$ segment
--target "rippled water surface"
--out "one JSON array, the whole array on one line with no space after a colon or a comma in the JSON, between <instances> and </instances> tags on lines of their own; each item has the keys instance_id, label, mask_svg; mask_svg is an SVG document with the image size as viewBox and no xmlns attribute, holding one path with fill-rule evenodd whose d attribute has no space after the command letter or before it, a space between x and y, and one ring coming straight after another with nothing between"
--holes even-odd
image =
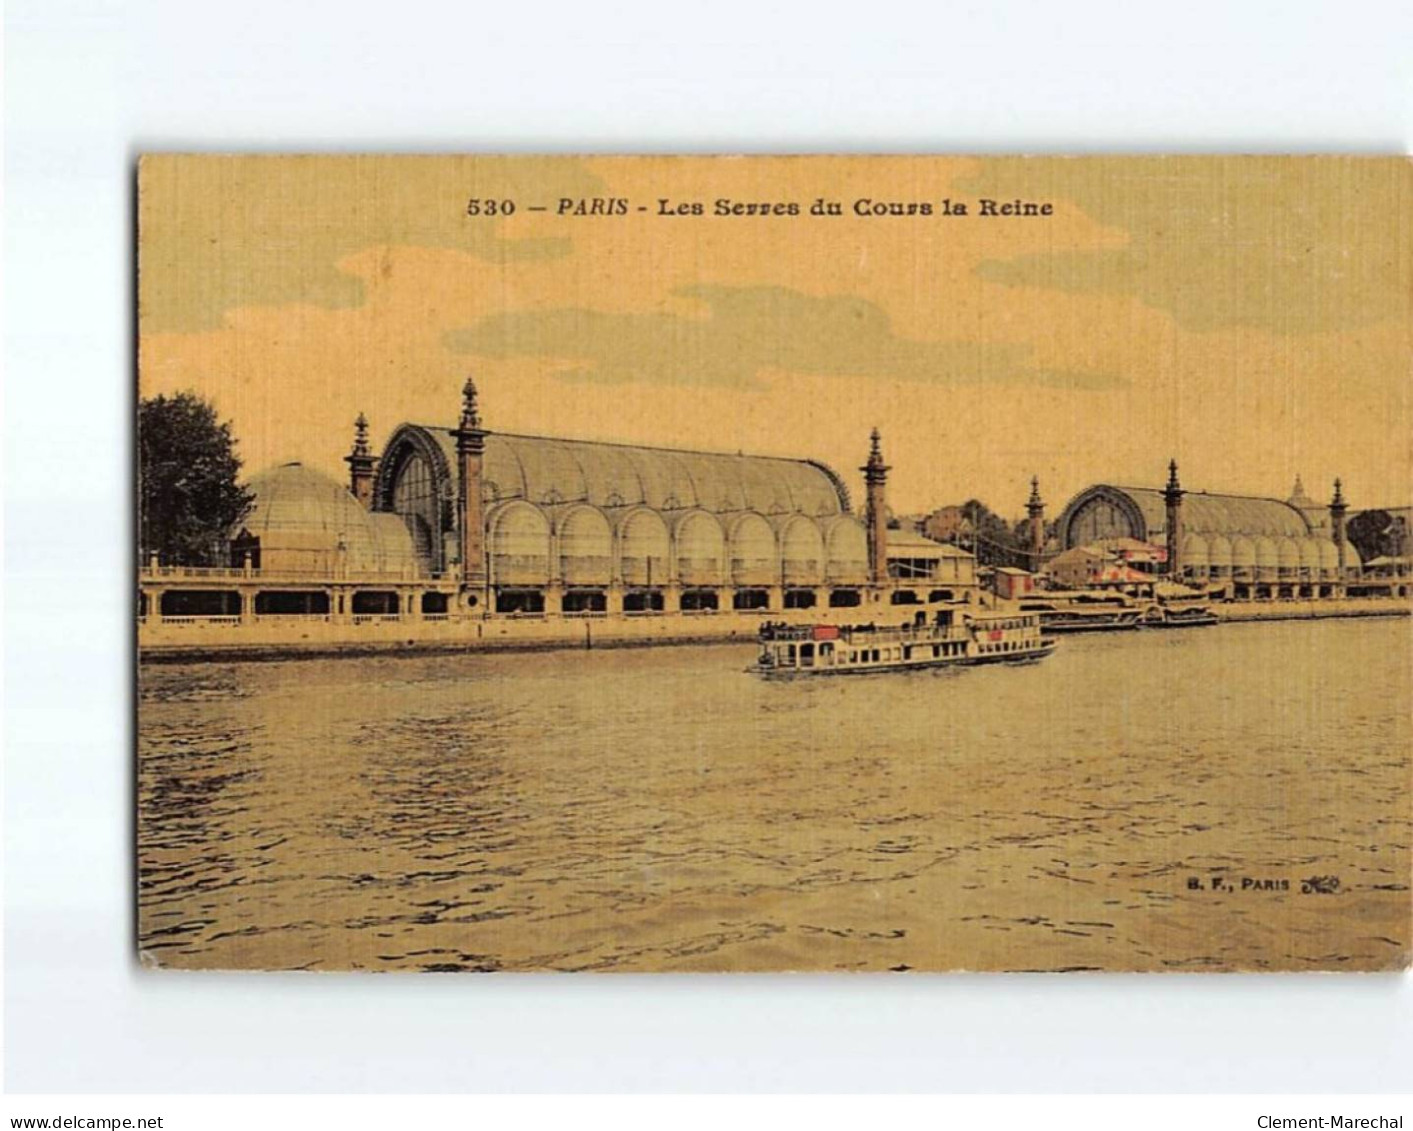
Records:
<instances>
[{"instance_id":1,"label":"rippled water surface","mask_svg":"<svg viewBox=\"0 0 1413 1131\"><path fill-rule=\"evenodd\" d=\"M1068 638L1040 665L765 682L743 673L754 652L735 646L146 667L140 676L139 799L140 942L150 961L170 967L395 970L1385 969L1407 963L1410 946L1410 623L1407 619L1284 623Z\"/></svg>"}]
</instances>

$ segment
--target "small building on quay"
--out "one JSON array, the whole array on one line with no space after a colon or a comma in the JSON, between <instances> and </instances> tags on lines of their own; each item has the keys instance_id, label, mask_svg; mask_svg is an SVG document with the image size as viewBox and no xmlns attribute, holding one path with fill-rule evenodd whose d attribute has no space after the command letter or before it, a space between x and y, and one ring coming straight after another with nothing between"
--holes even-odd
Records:
<instances>
[{"instance_id":1,"label":"small building on quay","mask_svg":"<svg viewBox=\"0 0 1413 1131\"><path fill-rule=\"evenodd\" d=\"M597 619L622 623L690 619L698 636L713 619L836 616L886 620L890 610L972 602L978 598L974 556L913 532L889 528L886 494L888 471L876 429L863 467L864 508L857 514L844 479L822 462L501 433L483 426L475 385L467 381L456 427L409 423L396 426L380 452L373 451L365 418L356 422L347 486L302 464L287 464L251 477L252 509L230 536L227 568L198 570L152 561L140 572L140 611L146 636L185 626L244 627L320 622L338 625L476 624Z\"/></svg>"}]
</instances>

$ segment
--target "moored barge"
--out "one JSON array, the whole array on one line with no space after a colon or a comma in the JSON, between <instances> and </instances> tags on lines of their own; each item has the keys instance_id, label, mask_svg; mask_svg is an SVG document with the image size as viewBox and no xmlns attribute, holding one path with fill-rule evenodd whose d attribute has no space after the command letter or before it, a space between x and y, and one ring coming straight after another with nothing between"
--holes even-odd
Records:
<instances>
[{"instance_id":1,"label":"moored barge","mask_svg":"<svg viewBox=\"0 0 1413 1131\"><path fill-rule=\"evenodd\" d=\"M1034 662L1053 652L1056 641L1042 634L1039 615L1022 613L954 615L940 610L930 623L922 619L901 626L816 624L812 625L766 624L760 632L761 653L751 671L764 676L851 674L957 665Z\"/></svg>"}]
</instances>

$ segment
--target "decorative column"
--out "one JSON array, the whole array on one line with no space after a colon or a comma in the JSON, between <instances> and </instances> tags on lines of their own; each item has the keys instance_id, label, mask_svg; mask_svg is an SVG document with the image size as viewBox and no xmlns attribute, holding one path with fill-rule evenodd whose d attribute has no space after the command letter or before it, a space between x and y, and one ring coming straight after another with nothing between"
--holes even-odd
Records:
<instances>
[{"instance_id":1,"label":"decorative column","mask_svg":"<svg viewBox=\"0 0 1413 1131\"><path fill-rule=\"evenodd\" d=\"M1182 537L1182 518L1181 509L1184 492L1179 483L1176 460L1171 460L1169 466L1169 477L1163 493L1166 509L1166 532L1167 572L1170 578L1176 580L1180 579L1182 567L1181 555Z\"/></svg>"},{"instance_id":2,"label":"decorative column","mask_svg":"<svg viewBox=\"0 0 1413 1131\"><path fill-rule=\"evenodd\" d=\"M463 388L462 410L458 429L454 432L458 456L457 512L461 569L461 586L463 590L484 589L486 582L485 543L485 518L481 487L484 447L486 432L482 429L477 402L477 391L473 380L468 377Z\"/></svg>"},{"instance_id":3,"label":"decorative column","mask_svg":"<svg viewBox=\"0 0 1413 1131\"><path fill-rule=\"evenodd\" d=\"M373 480L375 460L368 442L368 422L365 415L361 411L355 422L355 438L351 453L344 458L350 469L350 491L365 509L372 509L373 491Z\"/></svg>"},{"instance_id":4,"label":"decorative column","mask_svg":"<svg viewBox=\"0 0 1413 1131\"><path fill-rule=\"evenodd\" d=\"M870 455L866 464L860 469L864 474L866 489L866 520L868 552L869 581L874 586L884 585L888 580L887 561L887 537L886 484L889 468L884 462L881 452L881 442L879 430L875 427L871 433Z\"/></svg>"},{"instance_id":5,"label":"decorative column","mask_svg":"<svg viewBox=\"0 0 1413 1131\"><path fill-rule=\"evenodd\" d=\"M1334 492L1329 508L1331 519L1332 535L1336 546L1338 567L1337 571L1338 595L1344 596L1347 577L1347 549L1346 524L1347 504L1342 492L1342 482L1337 477L1334 481Z\"/></svg>"},{"instance_id":6,"label":"decorative column","mask_svg":"<svg viewBox=\"0 0 1413 1131\"><path fill-rule=\"evenodd\" d=\"M1032 477L1030 496L1027 503L1027 514L1030 526L1031 560L1031 571L1039 573L1042 563L1044 540L1044 505L1038 490L1038 477Z\"/></svg>"}]
</instances>

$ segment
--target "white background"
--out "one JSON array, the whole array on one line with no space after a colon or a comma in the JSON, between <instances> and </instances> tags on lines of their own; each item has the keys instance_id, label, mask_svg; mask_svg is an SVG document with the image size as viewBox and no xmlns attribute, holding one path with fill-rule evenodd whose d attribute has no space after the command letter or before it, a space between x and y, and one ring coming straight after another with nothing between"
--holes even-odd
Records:
<instances>
[{"instance_id":1,"label":"white background","mask_svg":"<svg viewBox=\"0 0 1413 1131\"><path fill-rule=\"evenodd\" d=\"M1218 3L842 4L447 2L10 2L6 46L6 443L5 1064L9 1091L139 1091L781 1089L1380 1091L1413 1089L1413 981L1387 977L379 977L144 974L132 962L132 714L129 520L134 156L145 148L442 151L1407 151L1413 119L1409 4Z\"/></svg>"}]
</instances>

